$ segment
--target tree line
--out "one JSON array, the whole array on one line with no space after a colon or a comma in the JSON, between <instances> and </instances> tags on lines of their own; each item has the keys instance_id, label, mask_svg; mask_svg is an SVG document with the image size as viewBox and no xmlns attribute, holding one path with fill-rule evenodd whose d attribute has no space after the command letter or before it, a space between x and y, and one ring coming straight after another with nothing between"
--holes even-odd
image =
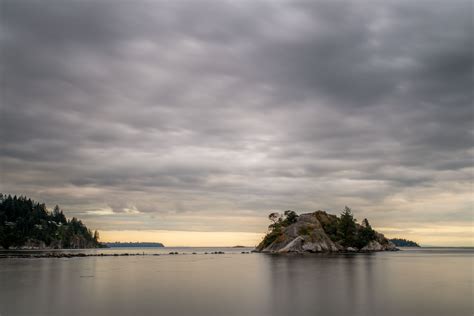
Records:
<instances>
[{"instance_id":1,"label":"tree line","mask_svg":"<svg viewBox=\"0 0 474 316\"><path fill-rule=\"evenodd\" d=\"M28 246L54 248L93 248L100 247L98 231L93 232L84 225L81 220L74 217L68 220L57 204L52 212L48 211L45 204L36 202L24 196L15 196L0 194L0 246L6 249L13 247L21 247Z\"/></svg>"},{"instance_id":2,"label":"tree line","mask_svg":"<svg viewBox=\"0 0 474 316\"><path fill-rule=\"evenodd\" d=\"M417 243L413 241L401 238L394 238L389 240L396 245L398 247L419 247L421 246Z\"/></svg>"}]
</instances>

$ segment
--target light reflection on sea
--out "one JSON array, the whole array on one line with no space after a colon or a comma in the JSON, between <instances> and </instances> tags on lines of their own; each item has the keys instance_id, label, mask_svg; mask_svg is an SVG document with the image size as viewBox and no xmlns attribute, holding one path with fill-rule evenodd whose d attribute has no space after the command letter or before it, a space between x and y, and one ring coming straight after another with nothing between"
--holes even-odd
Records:
<instances>
[{"instance_id":1,"label":"light reflection on sea","mask_svg":"<svg viewBox=\"0 0 474 316\"><path fill-rule=\"evenodd\" d=\"M433 248L405 249L399 252L342 255L338 254L289 255L241 254L252 249L247 248L114 248L110 249L72 250L72 252L97 253L130 253L161 254L157 256L58 258L19 259L15 258L0 259L0 315L255 315L469 315L473 315L473 266L474 250L470 248ZM216 251L222 251L226 254L206 254ZM176 251L180 255L167 255Z\"/></svg>"}]
</instances>

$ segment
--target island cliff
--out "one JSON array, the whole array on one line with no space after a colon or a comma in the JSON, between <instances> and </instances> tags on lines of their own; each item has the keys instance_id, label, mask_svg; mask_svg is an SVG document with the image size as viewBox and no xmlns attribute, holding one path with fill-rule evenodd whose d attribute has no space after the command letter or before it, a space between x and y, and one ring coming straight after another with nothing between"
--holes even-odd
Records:
<instances>
[{"instance_id":1,"label":"island cliff","mask_svg":"<svg viewBox=\"0 0 474 316\"><path fill-rule=\"evenodd\" d=\"M350 210L347 206L340 217L320 211L298 215L292 211L286 211L283 216L276 213L269 214L269 219L273 222L269 227L269 231L262 241L255 249L258 252L281 253L326 252L361 252L384 251L393 251L398 250L395 245L381 234L372 229L367 219L363 219L362 224L357 224Z\"/></svg>"}]
</instances>

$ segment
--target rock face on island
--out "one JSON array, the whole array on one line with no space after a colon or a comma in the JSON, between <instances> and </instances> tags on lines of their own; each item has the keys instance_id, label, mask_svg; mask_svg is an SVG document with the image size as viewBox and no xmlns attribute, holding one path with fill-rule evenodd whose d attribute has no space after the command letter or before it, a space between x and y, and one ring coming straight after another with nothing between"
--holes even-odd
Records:
<instances>
[{"instance_id":1,"label":"rock face on island","mask_svg":"<svg viewBox=\"0 0 474 316\"><path fill-rule=\"evenodd\" d=\"M255 249L259 252L281 253L326 252L362 252L385 251L393 251L398 250L395 245L381 234L372 229L366 218L361 224L356 223L353 217L350 209L346 207L340 218L322 211L298 215L292 211L286 211L283 217L276 213L270 214L269 218L274 223L269 226L269 232Z\"/></svg>"}]
</instances>

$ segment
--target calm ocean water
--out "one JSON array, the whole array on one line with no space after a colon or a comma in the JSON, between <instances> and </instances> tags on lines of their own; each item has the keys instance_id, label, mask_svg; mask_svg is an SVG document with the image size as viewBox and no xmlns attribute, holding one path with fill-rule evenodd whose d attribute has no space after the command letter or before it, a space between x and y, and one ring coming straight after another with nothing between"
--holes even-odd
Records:
<instances>
[{"instance_id":1,"label":"calm ocean water","mask_svg":"<svg viewBox=\"0 0 474 316\"><path fill-rule=\"evenodd\" d=\"M78 252L129 253L163 254L158 256L108 257L16 259L0 259L0 316L25 315L221 315L263 316L296 315L444 315L473 315L473 300L474 248L434 248L406 249L402 251L367 254L337 255L290 255L240 254L251 249L221 248L129 248L116 249L83 250ZM225 255L203 254L211 251L224 251ZM171 251L178 251L180 255L167 255Z\"/></svg>"}]
</instances>

